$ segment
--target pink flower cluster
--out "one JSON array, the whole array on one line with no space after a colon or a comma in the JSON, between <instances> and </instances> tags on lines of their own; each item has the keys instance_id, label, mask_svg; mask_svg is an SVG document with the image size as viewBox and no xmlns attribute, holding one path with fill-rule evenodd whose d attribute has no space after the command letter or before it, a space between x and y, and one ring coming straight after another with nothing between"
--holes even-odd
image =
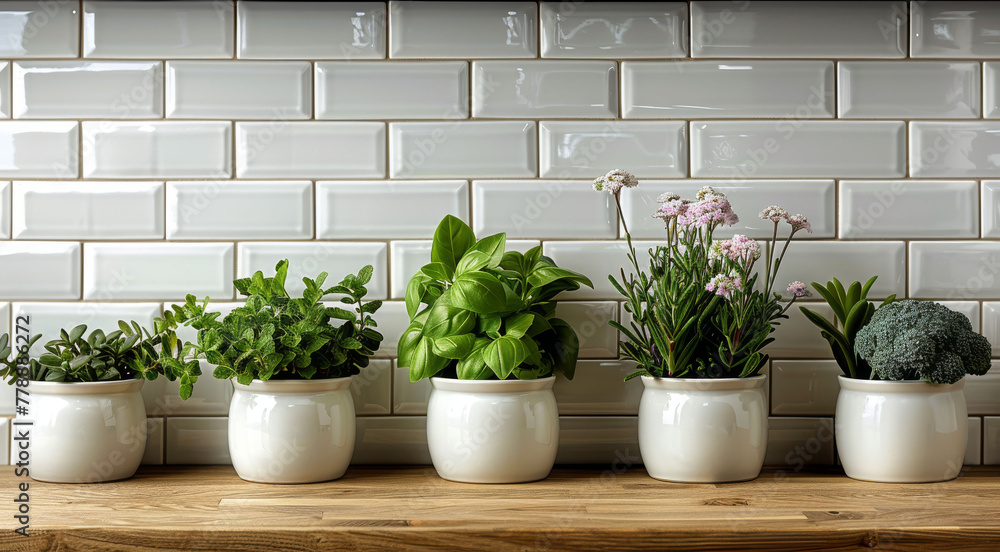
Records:
<instances>
[{"instance_id":1,"label":"pink flower cluster","mask_svg":"<svg viewBox=\"0 0 1000 552\"><path fill-rule=\"evenodd\" d=\"M614 169L605 175L594 180L593 187L595 191L605 191L613 195L617 195L623 187L629 188L637 186L638 182L635 176L628 172L622 169Z\"/></svg>"},{"instance_id":2,"label":"pink flower cluster","mask_svg":"<svg viewBox=\"0 0 1000 552\"><path fill-rule=\"evenodd\" d=\"M759 217L764 220L770 220L776 224L783 220L787 221L792 227L792 233L805 229L808 233L812 233L811 225L805 216L801 214L790 214L784 209L775 205L771 205L760 212Z\"/></svg>"},{"instance_id":3,"label":"pink flower cluster","mask_svg":"<svg viewBox=\"0 0 1000 552\"><path fill-rule=\"evenodd\" d=\"M710 187L703 187L697 194L697 202L680 198L677 194L669 193L660 195L657 201L661 203L660 208L652 216L666 221L675 218L679 226L699 228L719 224L731 226L737 223L739 219L725 195L717 192Z\"/></svg>"},{"instance_id":4,"label":"pink flower cluster","mask_svg":"<svg viewBox=\"0 0 1000 552\"><path fill-rule=\"evenodd\" d=\"M794 281L787 286L787 291L792 293L796 297L811 297L812 295L803 282L799 281Z\"/></svg>"},{"instance_id":5,"label":"pink flower cluster","mask_svg":"<svg viewBox=\"0 0 1000 552\"><path fill-rule=\"evenodd\" d=\"M718 274L711 279L706 286L706 290L721 296L727 299L731 299L734 292L738 290L742 289L742 282L739 275L735 275L731 276L723 274Z\"/></svg>"},{"instance_id":6,"label":"pink flower cluster","mask_svg":"<svg viewBox=\"0 0 1000 552\"><path fill-rule=\"evenodd\" d=\"M748 265L761 256L761 249L759 243L748 238L744 235L737 234L728 240L715 241L709 250L709 259L714 260L723 258L727 258L733 262Z\"/></svg>"}]
</instances>

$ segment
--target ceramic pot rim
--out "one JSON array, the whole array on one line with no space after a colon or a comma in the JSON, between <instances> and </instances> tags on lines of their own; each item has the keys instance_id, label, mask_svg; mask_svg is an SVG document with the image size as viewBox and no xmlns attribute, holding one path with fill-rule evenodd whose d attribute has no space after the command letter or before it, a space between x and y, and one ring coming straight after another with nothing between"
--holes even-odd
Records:
<instances>
[{"instance_id":1,"label":"ceramic pot rim","mask_svg":"<svg viewBox=\"0 0 1000 552\"><path fill-rule=\"evenodd\" d=\"M231 379L235 389L245 391L257 393L310 394L346 389L352 383L352 376L338 378L312 379L264 380L255 379L248 385L240 384L235 377Z\"/></svg>"},{"instance_id":2,"label":"ceramic pot rim","mask_svg":"<svg viewBox=\"0 0 1000 552\"><path fill-rule=\"evenodd\" d=\"M430 378L433 389L438 390L477 393L485 393L524 392L551 389L555 381L555 375L531 380L463 380L451 378L435 377Z\"/></svg>"},{"instance_id":3,"label":"ceramic pot rim","mask_svg":"<svg viewBox=\"0 0 1000 552\"><path fill-rule=\"evenodd\" d=\"M49 395L95 395L140 392L144 382L143 378L126 380L103 381L97 382L64 382L30 381L26 389L32 394Z\"/></svg>"},{"instance_id":4,"label":"ceramic pot rim","mask_svg":"<svg viewBox=\"0 0 1000 552\"><path fill-rule=\"evenodd\" d=\"M851 378L839 374L838 379L841 389L845 390L878 393L920 393L927 394L960 391L964 388L965 376L957 382L950 384L935 384L920 380L871 380Z\"/></svg>"},{"instance_id":5,"label":"ceramic pot rim","mask_svg":"<svg viewBox=\"0 0 1000 552\"><path fill-rule=\"evenodd\" d=\"M642 382L646 388L659 389L693 391L725 391L751 389L762 387L767 377L764 373L745 378L681 378L641 376Z\"/></svg>"}]
</instances>

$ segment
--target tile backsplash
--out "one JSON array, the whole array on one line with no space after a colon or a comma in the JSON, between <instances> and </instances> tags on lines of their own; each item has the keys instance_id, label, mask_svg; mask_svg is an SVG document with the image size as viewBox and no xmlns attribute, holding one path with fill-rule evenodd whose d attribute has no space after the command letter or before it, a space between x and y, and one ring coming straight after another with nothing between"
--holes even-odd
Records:
<instances>
[{"instance_id":1,"label":"tile backsplash","mask_svg":"<svg viewBox=\"0 0 1000 552\"><path fill-rule=\"evenodd\" d=\"M371 367L352 382L359 419L355 463L428 463L424 427L429 384L412 382L395 361L396 340L408 322L402 300L407 280L429 257L429 240L439 219L449 213L469 222L478 233L507 232L509 247L523 250L540 244L559 264L590 274L597 288L567 294L559 309L581 336L581 360L573 382L560 378L554 389L563 415L559 463L606 463L637 456L638 381L620 382L633 366L617 357L617 332L606 324L625 315L604 275L624 264L621 221L606 195L592 192L589 181L615 167L640 176L640 187L624 196L623 215L644 250L663 234L650 215L656 195L671 190L690 196L705 184L726 192L743 220L733 231L764 239L770 232L755 215L773 202L809 216L815 233L791 247L781 279L811 281L880 277L871 295L936 299L967 315L1000 352L1000 43L1000 3L980 1L407 2L121 1L49 0L0 2L0 206L0 332L22 314L49 338L62 326L112 327L122 317L146 324L187 293L210 295L224 313L238 301L231 280L291 259L291 281L326 270L336 277L370 263L376 268L370 296L388 300L376 316L387 339ZM818 331L793 309L769 349L771 434L767 463L787 468L836 462L832 426L839 371ZM176 382L148 382L143 389L150 421L146 463L228 463L226 418L232 385L205 376L188 402L178 400ZM1000 464L1000 364L995 375L969 379L970 433L967 464ZM0 385L0 457L5 457L13 404L10 388Z\"/></svg>"}]
</instances>

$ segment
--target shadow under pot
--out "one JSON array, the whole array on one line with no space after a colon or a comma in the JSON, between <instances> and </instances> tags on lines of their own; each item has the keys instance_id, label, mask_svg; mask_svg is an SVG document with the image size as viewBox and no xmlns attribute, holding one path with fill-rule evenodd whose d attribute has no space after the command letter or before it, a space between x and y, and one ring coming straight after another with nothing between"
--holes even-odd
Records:
<instances>
[{"instance_id":1,"label":"shadow under pot","mask_svg":"<svg viewBox=\"0 0 1000 552\"><path fill-rule=\"evenodd\" d=\"M751 480L758 476L763 465L768 438L767 403L763 389L767 376L760 375L747 378L707 379L642 377L644 387L639 410L639 448L644 465L651 478L667 481L693 483L719 483Z\"/></svg>"},{"instance_id":2,"label":"shadow under pot","mask_svg":"<svg viewBox=\"0 0 1000 552\"><path fill-rule=\"evenodd\" d=\"M853 379L839 376L840 390L836 406L835 431L837 451L847 476L856 479L879 482L911 483L945 481L957 477L963 465L968 436L968 416L966 399L963 390L965 379L952 384L933 384L923 381L886 381Z\"/></svg>"},{"instance_id":3,"label":"shadow under pot","mask_svg":"<svg viewBox=\"0 0 1000 552\"><path fill-rule=\"evenodd\" d=\"M432 388L427 411L427 439L432 462L439 476L448 480L469 483L516 483L534 481L546 478L553 467L558 447L559 433L558 409L552 389L555 376L533 380L462 380L433 377L431 381Z\"/></svg>"},{"instance_id":4,"label":"shadow under pot","mask_svg":"<svg viewBox=\"0 0 1000 552\"><path fill-rule=\"evenodd\" d=\"M143 380L68 383L32 381L27 388L31 395L30 414L28 418L17 418L13 422L30 421L32 425L13 425L13 456L15 461L27 460L29 477L39 481L61 483L94 483L125 479L134 475L144 455L147 436L146 414L141 392ZM27 459L22 456L21 443L27 443ZM16 439L25 429L28 433L28 440Z\"/></svg>"},{"instance_id":5,"label":"shadow under pot","mask_svg":"<svg viewBox=\"0 0 1000 552\"><path fill-rule=\"evenodd\" d=\"M285 484L322 482L342 477L348 468L354 449L356 430L354 402L350 391L351 377L320 380L254 380L247 386L233 380L234 394L231 401L228 422L229 451L233 465L241 479L254 482Z\"/></svg>"}]
</instances>

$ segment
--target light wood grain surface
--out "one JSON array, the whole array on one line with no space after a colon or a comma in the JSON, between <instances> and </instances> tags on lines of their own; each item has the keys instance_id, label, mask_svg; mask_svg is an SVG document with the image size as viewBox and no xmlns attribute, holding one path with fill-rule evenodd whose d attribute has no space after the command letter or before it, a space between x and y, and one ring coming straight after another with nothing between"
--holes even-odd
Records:
<instances>
[{"instance_id":1,"label":"light wood grain surface","mask_svg":"<svg viewBox=\"0 0 1000 552\"><path fill-rule=\"evenodd\" d=\"M281 486L243 482L229 466L144 466L133 480L93 485L60 485L30 482L31 537L14 534L15 486L23 480L6 469L0 478L0 552L157 551L295 552L418 550L547 551L574 550L895 550L1000 551L1000 468L971 468L955 481L933 484L879 484L854 481L834 472L789 473L766 471L754 482L719 485L674 484L653 480L640 468L617 474L591 469L558 469L545 481L516 485L466 485L440 480L432 468L351 468L342 480L320 484Z\"/></svg>"}]
</instances>

